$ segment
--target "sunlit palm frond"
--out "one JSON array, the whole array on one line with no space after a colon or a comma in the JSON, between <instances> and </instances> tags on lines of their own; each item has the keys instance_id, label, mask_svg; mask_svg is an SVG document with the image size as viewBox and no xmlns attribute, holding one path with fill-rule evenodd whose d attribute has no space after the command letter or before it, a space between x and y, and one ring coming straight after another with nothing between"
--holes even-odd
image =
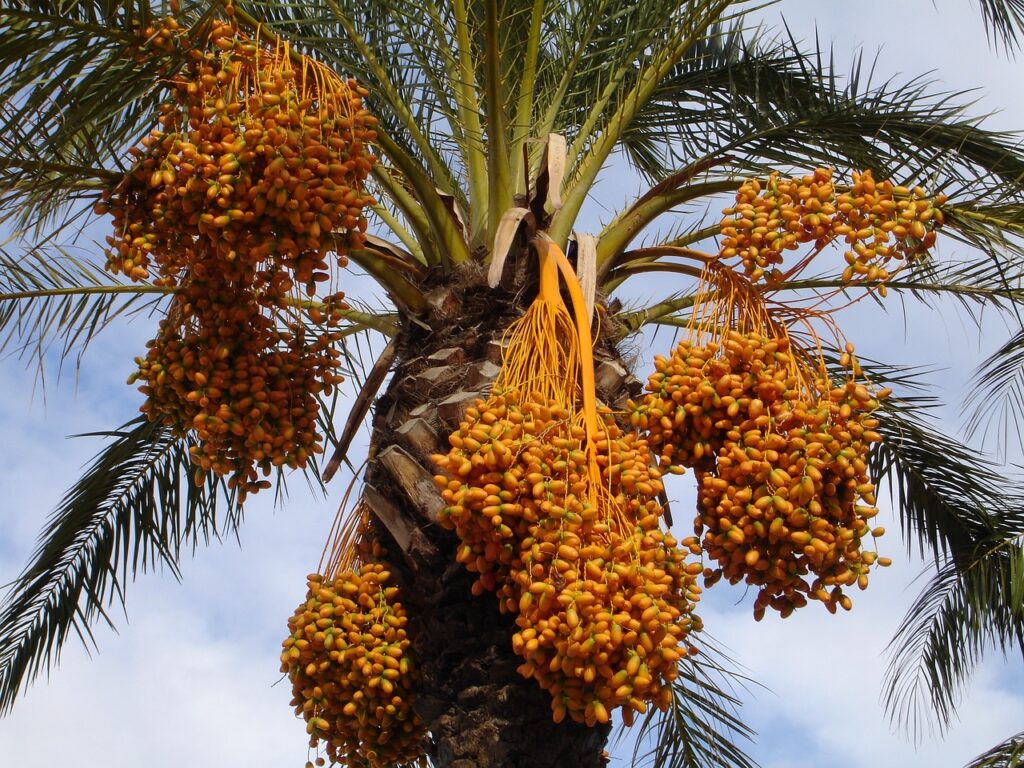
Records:
<instances>
[{"instance_id":1,"label":"sunlit palm frond","mask_svg":"<svg viewBox=\"0 0 1024 768\"><path fill-rule=\"evenodd\" d=\"M822 165L843 170L869 168L880 174L903 180L933 181L932 186L955 192L961 187L985 189L990 198L1019 197L1024 183L1024 162L1019 137L980 129L978 120L966 117L969 93L943 93L927 80L872 82L871 71L859 57L845 76L837 72L829 54L816 47L807 51L795 40L733 30L706 37L662 84L633 128L636 132L652 131L666 142L676 142L681 161L690 162L701 155L732 154L748 162L781 168Z\"/></svg>"},{"instance_id":2,"label":"sunlit palm frond","mask_svg":"<svg viewBox=\"0 0 1024 768\"><path fill-rule=\"evenodd\" d=\"M1016 333L979 365L975 373L971 390L966 402L970 412L967 423L968 435L980 434L985 441L994 430L997 448L1003 453L1014 445L1024 445L1024 435L1021 431L1021 425L1024 418L1024 329Z\"/></svg>"},{"instance_id":3,"label":"sunlit palm frond","mask_svg":"<svg viewBox=\"0 0 1024 768\"><path fill-rule=\"evenodd\" d=\"M1022 249L1019 238L1024 237L1024 202L1003 201L1002 197L997 194L993 198L993 202L972 202L951 204L944 207L946 221L965 242L986 251L991 250L986 244L997 243L1001 248L1011 249L1019 255Z\"/></svg>"},{"instance_id":4,"label":"sunlit palm frond","mask_svg":"<svg viewBox=\"0 0 1024 768\"><path fill-rule=\"evenodd\" d=\"M921 260L885 282L887 290L896 296L903 295L934 309L947 308L951 300L975 321L980 323L983 313L998 310L1012 322L1018 319L1019 306L1024 302L1024 286L1009 276L1019 274L1024 265L1019 257L1008 251L1002 259L955 261ZM875 289L878 285L849 286L836 275L822 274L815 276L802 276L773 285L765 294L771 300L788 304L815 303L841 293L832 303L864 300L867 289ZM684 324L689 320L686 313L675 315L680 309L688 309L694 299L691 294L683 293L641 308L635 307L617 318L631 331L646 323ZM610 272L606 285L615 288L631 274L641 271L669 271L651 257L642 264L634 263ZM986 378L985 383L995 387L996 380ZM975 396L988 389L981 387ZM692 280L691 290L697 284Z\"/></svg>"},{"instance_id":5,"label":"sunlit palm frond","mask_svg":"<svg viewBox=\"0 0 1024 768\"><path fill-rule=\"evenodd\" d=\"M892 290L912 295L917 300L934 309L940 309L940 301L950 299L969 312L976 321L980 321L982 307L1002 311L1011 321L1020 317L1019 305L1024 303L1024 286L1020 279L1024 266L1024 255L1016 247L1006 247L998 258L965 258L955 259L923 258L911 264L904 270L894 276Z\"/></svg>"},{"instance_id":6,"label":"sunlit palm frond","mask_svg":"<svg viewBox=\"0 0 1024 768\"><path fill-rule=\"evenodd\" d=\"M221 479L197 477L190 453L195 437L176 437L169 426L139 418L114 432L97 434L112 440L67 495L47 523L34 556L23 574L10 586L0 612L0 713L9 710L18 694L33 678L56 662L67 639L75 634L90 646L93 642L92 626L101 619L111 624L107 611L113 603L122 603L128 580L161 564L177 575L182 551L234 531L241 522L241 504ZM387 316L354 310L340 343L346 377L357 384L361 373L360 348L375 329L358 319L372 323ZM50 321L71 342L91 337L83 316L103 310L91 305L74 313L74 306ZM333 432L329 415L338 402L338 389L319 395L332 410L319 413L322 433L331 445ZM304 476L312 491L325 490L315 456L305 468ZM275 497L280 502L288 495L284 472L274 473ZM124 314L124 305L107 311ZM83 267L82 277L93 274Z\"/></svg>"},{"instance_id":7,"label":"sunlit palm frond","mask_svg":"<svg viewBox=\"0 0 1024 768\"><path fill-rule=\"evenodd\" d=\"M464 208L467 203L457 182L459 137L453 130L455 103L450 81L437 75L443 70L443 50L428 8L403 2L356 3L349 0L316 0L301 4L273 2L238 3L238 7L297 49L331 66L342 75L354 77L370 91L367 104L392 139L410 158L415 158L437 186L458 197Z\"/></svg>"},{"instance_id":8,"label":"sunlit palm frond","mask_svg":"<svg viewBox=\"0 0 1024 768\"><path fill-rule=\"evenodd\" d=\"M871 83L859 60L848 77L841 77L820 49L805 54L794 41L735 28L706 35L678 64L623 135L623 147L638 169L658 184L632 208L603 229L598 258L611 266L635 237L662 222L659 217L684 205L690 218L719 209L714 196L732 192L742 177L766 175L770 170L800 174L817 165L838 169L840 185L850 172L870 167L876 174L951 196L941 237L975 247L1002 269L1003 287L1009 296L1014 288L1008 281L1021 257L1024 228L1024 155L1019 136L983 130L977 120L966 118L965 94L942 94L925 81ZM694 228L717 221L693 218ZM961 260L973 251L955 254Z\"/></svg>"},{"instance_id":9,"label":"sunlit palm frond","mask_svg":"<svg viewBox=\"0 0 1024 768\"><path fill-rule=\"evenodd\" d=\"M1020 38L1024 25L1024 2L1020 0L979 0L979 6L987 29L993 42L1000 44L1010 51L1016 51L1020 46Z\"/></svg>"},{"instance_id":10,"label":"sunlit palm frond","mask_svg":"<svg viewBox=\"0 0 1024 768\"><path fill-rule=\"evenodd\" d=\"M974 670L988 650L1024 655L1024 512L1020 499L993 499L993 510L1008 501L1016 506L994 521L991 531L956 553L943 559L909 610L889 646L890 656L884 700L889 716L919 739L933 712L941 731L949 727L954 718L959 700Z\"/></svg>"},{"instance_id":11,"label":"sunlit palm frond","mask_svg":"<svg viewBox=\"0 0 1024 768\"><path fill-rule=\"evenodd\" d=\"M345 330L339 348L345 362L346 380L329 393L318 393L317 398L320 405L317 416L318 430L324 437L324 455L312 457L305 473L311 477L309 484L317 490L324 489L337 469L334 457L347 452L347 445L343 445L343 439L351 442L352 438L345 435L345 429L352 420L352 411L364 390L372 389L375 396L381 385L380 381L370 382L371 377L375 376L375 360L382 345L387 346L388 338L394 337L372 326L352 322ZM374 307L362 302L355 302L355 311L370 317L388 317L385 313L387 307L383 305ZM365 411L360 415L359 427L365 427ZM336 423L335 419L346 419L345 423ZM346 457L345 462L351 466Z\"/></svg>"},{"instance_id":12,"label":"sunlit palm frond","mask_svg":"<svg viewBox=\"0 0 1024 768\"><path fill-rule=\"evenodd\" d=\"M649 101L639 112L623 134L622 147L635 168L652 182L658 182L690 158L713 154L718 145L709 143L709 124L722 117L731 88L740 81L756 81L771 76L771 69L785 66L785 58L776 51L758 51L758 34L752 33L750 39L745 38L742 22L727 29L718 24L689 48L667 77L663 78ZM641 146L649 158L661 156L659 163L638 162L634 152Z\"/></svg>"},{"instance_id":13,"label":"sunlit palm frond","mask_svg":"<svg viewBox=\"0 0 1024 768\"><path fill-rule=\"evenodd\" d=\"M579 84L573 90L584 93L589 103L568 127L558 129L562 132L577 133L568 150L568 174L563 185L564 204L553 216L550 231L556 241L566 239L586 198L604 166L636 119L639 112L655 97L660 83L696 43L710 33L715 25L744 14L747 7L743 2L706 0L701 2L667 5L656 0L642 4L645 14L636 18L640 26L651 24L647 31L648 42L639 49L626 48L615 58L608 59L596 70L577 77Z\"/></svg>"},{"instance_id":14,"label":"sunlit palm frond","mask_svg":"<svg viewBox=\"0 0 1024 768\"><path fill-rule=\"evenodd\" d=\"M882 442L872 446L868 471L882 492L889 491L909 548L915 540L921 556L938 561L947 555L969 549L979 537L991 529L993 515L999 508L996 500L1002 498L1005 478L979 456L977 451L942 433L922 415L922 403L919 398L894 398L885 401L877 414Z\"/></svg>"},{"instance_id":15,"label":"sunlit palm frond","mask_svg":"<svg viewBox=\"0 0 1024 768\"><path fill-rule=\"evenodd\" d=\"M110 187L122 177L122 173L94 166L96 152L82 152L73 144L56 153L52 147L40 146L33 140L31 120L23 124L16 121L0 137L0 213L9 227L27 228L35 227L38 232L51 217L57 220L54 229L62 229L88 209L83 203L94 203L102 189ZM0 106L0 120L14 109L12 105Z\"/></svg>"},{"instance_id":16,"label":"sunlit palm frond","mask_svg":"<svg viewBox=\"0 0 1024 768\"><path fill-rule=\"evenodd\" d=\"M13 351L35 360L41 367L45 352L55 343L59 341L61 360L76 350L81 353L95 336L115 319L126 315L154 309L168 294L168 289L122 281L94 264L87 257L75 254L75 249L53 246L25 247L0 248L0 352Z\"/></svg>"},{"instance_id":17,"label":"sunlit palm frond","mask_svg":"<svg viewBox=\"0 0 1024 768\"><path fill-rule=\"evenodd\" d=\"M943 729L953 718L963 687L987 648L1024 648L1024 507L1020 498L1007 490L1008 482L974 450L939 432L920 415L926 403L917 398L888 399L877 413L882 442L873 447L869 461L871 474L883 492L887 487L909 547L915 540L921 555L934 561L937 570L908 613L890 646L893 650L885 697L888 714L919 737L931 709ZM875 379L884 383L885 372L875 368Z\"/></svg>"},{"instance_id":18,"label":"sunlit palm frond","mask_svg":"<svg viewBox=\"0 0 1024 768\"><path fill-rule=\"evenodd\" d=\"M122 170L125 150L153 125L158 103L166 96L167 80L181 65L184 54L162 54L145 45L144 28L153 19L148 3L96 5L84 2L71 4L39 3L32 10L20 6L0 8L0 137L0 167L4 168L3 213L13 214L22 226L30 223L38 226L67 205L70 196L80 195ZM190 17L196 26L187 32L195 39L200 39L208 25L210 7ZM9 193L18 187L27 193L20 197Z\"/></svg>"},{"instance_id":19,"label":"sunlit palm frond","mask_svg":"<svg viewBox=\"0 0 1024 768\"><path fill-rule=\"evenodd\" d=\"M166 4L150 0L53 0L19 0L16 4L20 10L49 15L59 15L71 22L83 25L120 27L124 28L140 25L144 26L150 23L155 16L166 11Z\"/></svg>"},{"instance_id":20,"label":"sunlit palm frond","mask_svg":"<svg viewBox=\"0 0 1024 768\"><path fill-rule=\"evenodd\" d=\"M36 676L56 663L68 639L76 635L89 646L93 643L92 626L101 619L111 623L107 610L114 603L123 603L128 580L161 564L177 575L182 550L234 531L242 518L238 502L221 481L211 478L197 484L189 453L191 438L176 438L168 426L139 417L115 432L97 434L112 440L70 490L45 525L38 546L27 568L9 587L0 610L0 714L9 711L20 691Z\"/></svg>"},{"instance_id":21,"label":"sunlit palm frond","mask_svg":"<svg viewBox=\"0 0 1024 768\"><path fill-rule=\"evenodd\" d=\"M576 5L568 4L553 9L545 26L553 44L546 47L541 72L541 101L537 106L537 113L548 127L566 135L570 142L583 142L592 140L585 126L599 128L635 84L640 71L654 51L660 49L686 16L701 12L706 3L682 4L660 0L633 2L626 0L606 0L602 2Z\"/></svg>"},{"instance_id":22,"label":"sunlit palm frond","mask_svg":"<svg viewBox=\"0 0 1024 768\"><path fill-rule=\"evenodd\" d=\"M1009 284L1009 275L1017 273L1023 265L1016 259L1007 259L1006 263L989 260L953 261L923 260L896 274L885 285L890 293L907 296L936 310L949 306L949 301L954 302L974 320L980 321L983 311L999 310L1012 320L1016 319L1019 304L1024 303L1024 286ZM878 287L873 285L850 287L837 276L822 275L785 281L772 288L768 295L777 300L790 302L801 300L800 292L815 297L822 297L841 290L845 301L864 298L866 289Z\"/></svg>"},{"instance_id":23,"label":"sunlit palm frond","mask_svg":"<svg viewBox=\"0 0 1024 768\"><path fill-rule=\"evenodd\" d=\"M952 723L962 691L986 650L1024 653L1024 500L1015 489L1014 479L1002 476L982 455L942 433L926 418L927 410L939 402L932 398L917 395L886 399L877 413L882 442L873 446L870 459L871 474L883 492L888 486L909 547L915 539L922 556L933 561L935 569L890 642L890 662L884 696L885 707L892 720L908 728L916 740L936 721L941 731ZM878 384L894 386L904 392L922 389L919 372L863 360L866 377Z\"/></svg>"},{"instance_id":24,"label":"sunlit palm frond","mask_svg":"<svg viewBox=\"0 0 1024 768\"><path fill-rule=\"evenodd\" d=\"M1024 764L1024 731L1011 737L975 758L964 768L1021 768Z\"/></svg>"},{"instance_id":25,"label":"sunlit palm frond","mask_svg":"<svg viewBox=\"0 0 1024 768\"><path fill-rule=\"evenodd\" d=\"M830 57L819 48L806 53L797 42L734 28L707 36L682 59L628 129L626 145L641 145L649 156L670 155L674 163L661 174L703 158L730 157L729 167L741 175L824 166L846 171L869 168L884 176L964 198L960 202L967 214L972 206L1000 206L1000 211L1014 213L1024 197L1024 158L1019 137L981 129L979 121L965 116L969 94L941 93L925 80L873 83L860 58L846 77L836 72ZM995 253L994 234L1014 230L1015 223L991 218L988 232L975 221L969 227L973 243ZM649 165L640 169L651 175L656 168ZM951 216L951 225L959 227L958 216Z\"/></svg>"},{"instance_id":26,"label":"sunlit palm frond","mask_svg":"<svg viewBox=\"0 0 1024 768\"><path fill-rule=\"evenodd\" d=\"M1002 456L1015 443L1020 446L1024 440L1018 426L1024 415L1024 332L1016 330L1006 342L993 352L978 366L966 404L968 413L966 424L968 438L980 434L984 444L994 432L996 449ZM959 237L969 245L973 245L989 255L988 263L978 266L1003 286L1000 298L1010 299L1014 304L1013 328L1024 326L1024 318L1019 308L1022 285L1022 250L1020 239L1024 232L1024 205L994 205L990 206L969 206L953 211L949 217ZM1003 303L996 299L993 304L999 306Z\"/></svg>"}]
</instances>

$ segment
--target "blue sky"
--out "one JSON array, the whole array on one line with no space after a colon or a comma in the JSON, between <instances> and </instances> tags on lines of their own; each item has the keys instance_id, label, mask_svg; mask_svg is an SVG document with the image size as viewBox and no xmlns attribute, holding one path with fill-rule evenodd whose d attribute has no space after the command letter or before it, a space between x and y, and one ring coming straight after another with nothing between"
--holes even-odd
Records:
<instances>
[{"instance_id":1,"label":"blue sky","mask_svg":"<svg viewBox=\"0 0 1024 768\"><path fill-rule=\"evenodd\" d=\"M287 503L275 509L269 497L257 496L248 507L240 538L200 549L184 563L181 584L165 573L146 576L128 588L128 618L114 613L118 631L97 629L98 651L91 656L77 643L69 644L58 671L29 690L9 717L0 721L0 764L32 768L71 758L79 766L108 768L234 765L260 766L301 765L305 758L305 727L290 714L288 685L279 681L277 655L286 619L304 592L304 575L314 567L348 477L334 479L327 500L307 493L303 479L296 477ZM783 622L772 616L757 624L741 591L716 586L700 608L708 629L765 688L749 696L743 712L761 736L751 752L767 768L844 768L868 764L914 768L956 766L1024 725L1024 678L1019 657L1007 663L994 656L981 668L961 709L961 721L944 740L915 747L888 726L879 704L887 643L916 592L920 563L908 561L891 515L883 545L896 564L874 576L871 589L856 596L852 614L832 616L814 605ZM59 383L51 365L45 401L34 377L17 359L0 360L0 421L5 427L0 450L0 483L6 501L0 508L0 585L15 577L28 558L43 520L100 444L93 439L66 439L67 435L113 428L135 415L139 396L123 383L153 328L143 321L106 332L86 354L79 372L67 368ZM980 87L975 114L1001 109L989 125L999 128L1024 127L1024 109L1017 99L1023 64L991 51L975 7L952 1L891 4L875 0L841 4L788 0L761 12L772 23L784 12L797 38L811 38L815 21L822 41L834 40L838 68L862 45L869 56L880 48L878 78L901 72L903 78L934 70L933 77L951 91ZM886 315L865 306L839 318L844 329L865 356L942 368L933 378L950 404L942 412L950 432L962 425L959 407L969 370L950 361L965 348L975 360L1006 338L1004 326L992 319L979 331L950 305L939 312L903 311L892 301ZM588 212L593 225L626 199L628 186L613 172L606 175ZM693 493L688 477L672 487L680 532L688 529ZM348 292L372 300L374 294L365 280L352 280ZM666 353L672 336L664 332L655 339L651 353ZM656 283L635 286L637 296L661 297Z\"/></svg>"}]
</instances>

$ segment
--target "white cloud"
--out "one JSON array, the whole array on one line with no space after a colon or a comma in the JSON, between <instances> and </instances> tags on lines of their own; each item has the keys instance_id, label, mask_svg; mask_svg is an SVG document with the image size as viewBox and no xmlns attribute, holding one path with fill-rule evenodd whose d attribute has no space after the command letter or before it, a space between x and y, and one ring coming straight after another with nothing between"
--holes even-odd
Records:
<instances>
[{"instance_id":1,"label":"white cloud","mask_svg":"<svg viewBox=\"0 0 1024 768\"><path fill-rule=\"evenodd\" d=\"M166 573L148 574L128 587L127 619L117 610L112 612L119 633L97 627L98 650L91 658L76 641L70 642L60 664L49 679L39 680L0 724L0 750L4 764L33 768L52 764L54 747L72 751L77 766L135 767L142 757L153 768L177 768L183 765L301 765L306 755L304 724L291 714L289 682L280 680L278 656L288 617L305 592L304 575L314 568L334 510L333 502L318 502L300 493L290 509L275 511L261 499L250 507L241 548L232 540L199 550L194 558L185 557L180 585ZM5 559L0 578L7 581L28 554L23 549L18 559Z\"/></svg>"},{"instance_id":2,"label":"white cloud","mask_svg":"<svg viewBox=\"0 0 1024 768\"><path fill-rule=\"evenodd\" d=\"M272 645L262 654L248 643L243 626L212 628L198 618L202 607L172 598L166 589L139 589L161 605L133 606L133 622L117 636L102 638L101 652L91 660L75 647L49 683L31 690L0 729L0 751L11 764L28 768L53 764L53 746L73 757L78 766L136 767L142 759L149 766L301 764L304 727L289 717L287 683L271 688L276 679Z\"/></svg>"}]
</instances>

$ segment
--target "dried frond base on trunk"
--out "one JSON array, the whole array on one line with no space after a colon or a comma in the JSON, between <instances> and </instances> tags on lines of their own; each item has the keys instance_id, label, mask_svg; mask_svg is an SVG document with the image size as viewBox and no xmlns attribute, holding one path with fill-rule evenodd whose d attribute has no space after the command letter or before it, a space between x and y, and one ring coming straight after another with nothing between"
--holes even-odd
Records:
<instances>
[{"instance_id":1,"label":"dried frond base on trunk","mask_svg":"<svg viewBox=\"0 0 1024 768\"><path fill-rule=\"evenodd\" d=\"M423 513L432 503L421 494L437 492L404 482L385 461L372 461L365 480L390 503L389 514L397 508L429 543L429 547L408 545L404 567L395 568L405 595L409 595L410 635L423 680L413 708L432 734L427 749L434 764L446 768L599 768L608 764L604 750L611 726L587 727L569 720L553 723L550 693L516 671L523 660L512 651L515 617L500 612L495 594L472 595L473 574L455 559L458 540ZM500 345L502 331L520 312L513 296L481 287L448 285L447 292L460 306L453 322L437 323L438 333L413 333L399 351L397 368L385 393L375 405L373 456L382 457L395 445L429 469L429 445L443 445L460 415L459 403L470 406L492 376L494 348ZM438 367L440 351L454 348L464 351L447 361L451 375L429 377L433 386L425 386L423 372ZM409 424L414 420L418 441L409 440Z\"/></svg>"}]
</instances>

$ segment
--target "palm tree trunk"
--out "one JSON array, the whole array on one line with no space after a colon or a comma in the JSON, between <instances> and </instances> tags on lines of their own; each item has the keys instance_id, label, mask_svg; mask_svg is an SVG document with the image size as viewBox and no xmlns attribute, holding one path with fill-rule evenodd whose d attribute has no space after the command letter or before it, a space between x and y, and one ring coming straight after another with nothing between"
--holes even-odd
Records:
<instances>
[{"instance_id":1,"label":"palm tree trunk","mask_svg":"<svg viewBox=\"0 0 1024 768\"><path fill-rule=\"evenodd\" d=\"M554 724L550 696L535 681L521 677L516 670L521 661L511 649L515 617L501 612L494 594L472 595L473 575L455 560L456 536L436 523L436 514L444 505L430 478L436 473L429 455L447 449L447 435L458 423L465 408L485 392L499 369L501 333L523 307L511 293L489 290L477 272L439 288L431 296L430 331L417 327L407 329L391 382L377 402L366 493L368 503L402 557L391 566L402 587L410 617L410 631L423 680L414 708L433 736L427 750L435 764L443 768L545 768L595 768L608 764L604 749L611 727L588 728L568 720Z\"/></svg>"}]
</instances>

